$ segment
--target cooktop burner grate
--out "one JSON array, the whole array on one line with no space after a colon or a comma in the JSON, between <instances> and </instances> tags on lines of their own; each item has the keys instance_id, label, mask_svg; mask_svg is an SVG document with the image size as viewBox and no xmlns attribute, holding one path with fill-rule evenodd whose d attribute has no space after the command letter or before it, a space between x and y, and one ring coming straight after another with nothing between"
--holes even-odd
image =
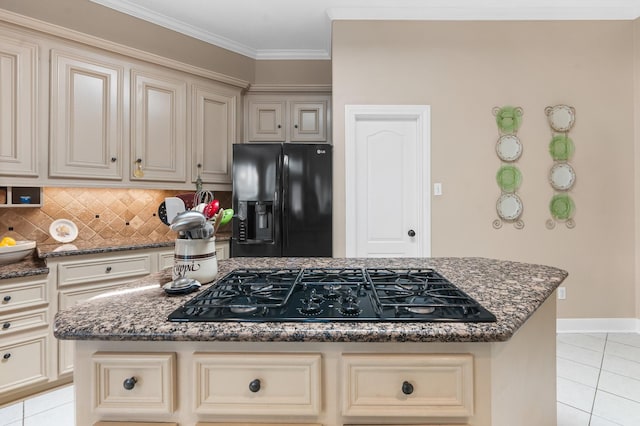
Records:
<instances>
[{"instance_id":1,"label":"cooktop burner grate","mask_svg":"<svg viewBox=\"0 0 640 426\"><path fill-rule=\"evenodd\" d=\"M426 322L443 321L466 322L495 322L495 317L477 302L433 269L406 269L314 268L304 269L240 269L232 271L168 316L170 321L314 321L409 321Z\"/></svg>"}]
</instances>

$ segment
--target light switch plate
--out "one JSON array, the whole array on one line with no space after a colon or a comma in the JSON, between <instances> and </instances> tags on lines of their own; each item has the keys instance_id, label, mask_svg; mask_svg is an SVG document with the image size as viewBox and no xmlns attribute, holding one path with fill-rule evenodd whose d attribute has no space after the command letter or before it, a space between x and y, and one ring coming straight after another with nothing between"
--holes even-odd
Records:
<instances>
[{"instance_id":1,"label":"light switch plate","mask_svg":"<svg viewBox=\"0 0 640 426\"><path fill-rule=\"evenodd\" d=\"M433 187L433 191L435 196L439 196L442 195L442 184L440 183L434 183Z\"/></svg>"}]
</instances>

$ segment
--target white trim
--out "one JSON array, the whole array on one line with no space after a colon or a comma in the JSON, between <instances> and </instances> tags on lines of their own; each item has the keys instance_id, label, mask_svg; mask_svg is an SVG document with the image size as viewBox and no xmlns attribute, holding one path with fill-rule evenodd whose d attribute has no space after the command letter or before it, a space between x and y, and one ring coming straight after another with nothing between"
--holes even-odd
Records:
<instances>
[{"instance_id":1,"label":"white trim","mask_svg":"<svg viewBox=\"0 0 640 426\"><path fill-rule=\"evenodd\" d=\"M245 89L251 84L247 81L164 57L103 39L73 30L1 9L0 10L0 22L4 21L9 24L16 25L47 34L89 45L93 47L105 50L137 59L149 62L202 77L211 79L220 82Z\"/></svg>"},{"instance_id":2,"label":"white trim","mask_svg":"<svg viewBox=\"0 0 640 426\"><path fill-rule=\"evenodd\" d=\"M431 150L430 131L430 105L345 105L345 195L346 201L345 216L345 251L346 257L354 257L356 253L356 225L357 221L355 204L356 200L356 181L355 158L356 122L361 119L396 117L411 118L417 121L417 134L420 139L419 148L424 166L421 171L421 180L423 197L422 214L423 221L422 226L423 232L430 237L421 239L422 245L419 250L422 257L429 257L431 253L431 181L430 154Z\"/></svg>"},{"instance_id":3,"label":"white trim","mask_svg":"<svg viewBox=\"0 0 640 426\"><path fill-rule=\"evenodd\" d=\"M314 93L324 93L331 94L332 88L332 84L252 84L248 90L249 93L266 92L276 92L280 93L289 92Z\"/></svg>"},{"instance_id":4,"label":"white trim","mask_svg":"<svg viewBox=\"0 0 640 426\"><path fill-rule=\"evenodd\" d=\"M619 332L636 333L640 333L640 319L634 318L590 318L568 319L559 319L557 321L556 333L592 333L601 332L614 333Z\"/></svg>"}]
</instances>

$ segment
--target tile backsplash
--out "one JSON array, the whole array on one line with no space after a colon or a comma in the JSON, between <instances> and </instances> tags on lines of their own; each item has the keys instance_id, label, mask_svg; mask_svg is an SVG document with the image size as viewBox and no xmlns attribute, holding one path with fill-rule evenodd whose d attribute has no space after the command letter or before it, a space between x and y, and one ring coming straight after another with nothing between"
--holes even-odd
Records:
<instances>
[{"instance_id":1,"label":"tile backsplash","mask_svg":"<svg viewBox=\"0 0 640 426\"><path fill-rule=\"evenodd\" d=\"M49 227L55 219L67 219L73 221L78 227L78 241L93 241L121 239L142 239L155 242L174 239L177 235L162 223L157 215L158 208L164 198L186 192L171 190L80 188L44 188L44 202L42 207L16 207L0 208L0 236L10 236L18 240L33 240L42 244L51 244L58 243L49 235ZM220 201L222 207L231 208L231 192L218 191L214 194Z\"/></svg>"}]
</instances>

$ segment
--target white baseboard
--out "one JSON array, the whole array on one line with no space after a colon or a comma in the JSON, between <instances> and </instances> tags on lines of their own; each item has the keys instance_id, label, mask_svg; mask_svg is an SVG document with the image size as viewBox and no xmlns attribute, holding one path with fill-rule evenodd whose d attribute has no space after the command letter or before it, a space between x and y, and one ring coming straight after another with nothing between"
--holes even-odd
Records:
<instances>
[{"instance_id":1,"label":"white baseboard","mask_svg":"<svg viewBox=\"0 0 640 426\"><path fill-rule=\"evenodd\" d=\"M580 319L557 319L557 333L635 333L640 333L640 319L634 318L582 318Z\"/></svg>"}]
</instances>

